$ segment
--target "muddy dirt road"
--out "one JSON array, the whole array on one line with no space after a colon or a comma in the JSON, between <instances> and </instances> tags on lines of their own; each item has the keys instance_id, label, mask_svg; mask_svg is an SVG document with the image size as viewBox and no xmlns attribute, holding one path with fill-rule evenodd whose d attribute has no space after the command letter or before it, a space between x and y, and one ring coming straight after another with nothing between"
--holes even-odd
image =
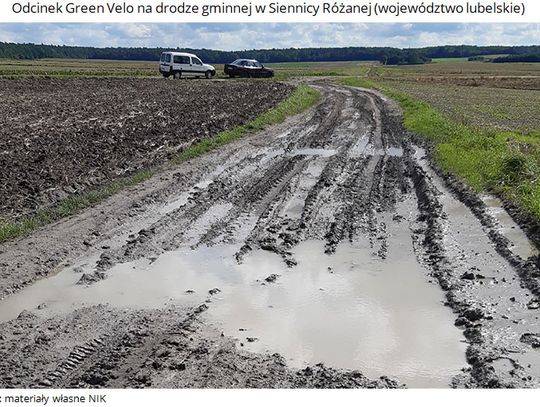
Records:
<instances>
[{"instance_id":1,"label":"muddy dirt road","mask_svg":"<svg viewBox=\"0 0 540 407\"><path fill-rule=\"evenodd\" d=\"M443 179L432 170L425 153L402 128L398 109L378 93L320 82L313 83L323 94L319 106L282 124L170 170L87 211L39 231L30 237L0 247L0 387L402 387L539 387L540 381L539 267L536 249L493 197L475 197L455 183Z\"/></svg>"}]
</instances>

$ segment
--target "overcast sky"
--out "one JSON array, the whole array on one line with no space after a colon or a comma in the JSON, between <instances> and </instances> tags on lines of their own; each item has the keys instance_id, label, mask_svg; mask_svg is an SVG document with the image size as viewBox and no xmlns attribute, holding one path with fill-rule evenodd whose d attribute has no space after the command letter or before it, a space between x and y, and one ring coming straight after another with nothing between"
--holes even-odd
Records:
<instances>
[{"instance_id":1,"label":"overcast sky","mask_svg":"<svg viewBox=\"0 0 540 407\"><path fill-rule=\"evenodd\" d=\"M238 50L259 48L363 46L420 47L426 46L458 44L479 45L540 45L540 24L341 24L214 24L0 24L0 42L25 42L64 45L94 46L98 47L119 46L171 47L190 48L207 48L223 50Z\"/></svg>"}]
</instances>

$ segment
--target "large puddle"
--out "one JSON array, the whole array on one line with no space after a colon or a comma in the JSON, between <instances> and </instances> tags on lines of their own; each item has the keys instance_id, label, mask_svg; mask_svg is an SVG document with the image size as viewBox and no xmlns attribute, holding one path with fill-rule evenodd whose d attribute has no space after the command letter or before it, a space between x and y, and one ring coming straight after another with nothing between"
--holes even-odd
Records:
<instances>
[{"instance_id":1,"label":"large puddle","mask_svg":"<svg viewBox=\"0 0 540 407\"><path fill-rule=\"evenodd\" d=\"M225 335L237 337L248 350L278 352L288 358L289 365L297 367L320 362L333 366L360 370L370 377L392 375L413 387L447 387L452 377L465 367L463 336L454 326L452 313L442 305L442 296L437 287L429 284L424 276L423 271L414 259L392 258L382 261L372 257L370 248L341 244L333 256L324 255L324 246L319 242L304 242L294 252L299 266L295 269L285 269L280 258L274 255L260 252L253 256L242 267L242 274L251 277L245 284L227 288L219 296L219 307L212 307L209 314L214 321L221 321ZM281 277L274 283L266 283L263 278L278 272Z\"/></svg>"},{"instance_id":2,"label":"large puddle","mask_svg":"<svg viewBox=\"0 0 540 407\"><path fill-rule=\"evenodd\" d=\"M69 312L77 307L104 303L123 308L157 308L172 303L196 306L207 301L209 308L202 317L228 335L237 338L239 347L256 352L279 352L295 367L322 362L329 366L356 369L373 378L389 375L412 387L447 387L452 379L465 365L463 336L453 325L454 315L443 304L443 295L437 286L428 282L425 271L410 254L411 249L410 237L403 239L397 236L389 242L389 257L383 261L372 254L372 249L362 242L341 244L333 256L324 255L324 242L310 241L301 244L293 251L299 266L288 269L280 257L271 252L257 251L247 255L243 264L237 264L233 257L238 247L228 246L201 247L194 251L188 248L165 254L153 262L146 260L118 265L110 271L108 278L89 287L75 285L81 275L70 268L53 277L40 281L0 303L0 321L6 321L16 317L22 310L27 309L45 317ZM272 283L264 280L273 274L280 275Z\"/></svg>"}]
</instances>

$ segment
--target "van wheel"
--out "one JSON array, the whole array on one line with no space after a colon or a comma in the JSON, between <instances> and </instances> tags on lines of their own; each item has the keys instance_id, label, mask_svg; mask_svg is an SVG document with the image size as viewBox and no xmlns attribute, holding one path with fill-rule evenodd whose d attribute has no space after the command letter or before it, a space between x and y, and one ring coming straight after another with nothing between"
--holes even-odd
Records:
<instances>
[{"instance_id":1,"label":"van wheel","mask_svg":"<svg viewBox=\"0 0 540 407\"><path fill-rule=\"evenodd\" d=\"M174 73L174 78L176 79L180 79L181 77L181 72L178 71Z\"/></svg>"},{"instance_id":2,"label":"van wheel","mask_svg":"<svg viewBox=\"0 0 540 407\"><path fill-rule=\"evenodd\" d=\"M205 74L206 79L211 79L212 75L211 71L206 71Z\"/></svg>"}]
</instances>

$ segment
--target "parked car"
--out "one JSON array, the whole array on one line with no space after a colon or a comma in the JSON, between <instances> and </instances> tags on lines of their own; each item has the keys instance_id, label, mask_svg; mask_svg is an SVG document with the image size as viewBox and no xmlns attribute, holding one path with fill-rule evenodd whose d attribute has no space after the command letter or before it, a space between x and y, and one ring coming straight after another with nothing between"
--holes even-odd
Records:
<instances>
[{"instance_id":1,"label":"parked car","mask_svg":"<svg viewBox=\"0 0 540 407\"><path fill-rule=\"evenodd\" d=\"M225 64L224 69L225 74L232 78L237 76L240 77L263 77L267 78L275 76L273 70L264 67L261 63L256 60L248 59L238 59L233 62L229 64Z\"/></svg>"},{"instance_id":2,"label":"parked car","mask_svg":"<svg viewBox=\"0 0 540 407\"><path fill-rule=\"evenodd\" d=\"M203 63L200 58L193 54L180 52L173 52L169 51L161 54L159 69L160 73L166 78L172 76L176 79L183 77L205 77L208 79L212 78L217 73L213 66Z\"/></svg>"}]
</instances>

